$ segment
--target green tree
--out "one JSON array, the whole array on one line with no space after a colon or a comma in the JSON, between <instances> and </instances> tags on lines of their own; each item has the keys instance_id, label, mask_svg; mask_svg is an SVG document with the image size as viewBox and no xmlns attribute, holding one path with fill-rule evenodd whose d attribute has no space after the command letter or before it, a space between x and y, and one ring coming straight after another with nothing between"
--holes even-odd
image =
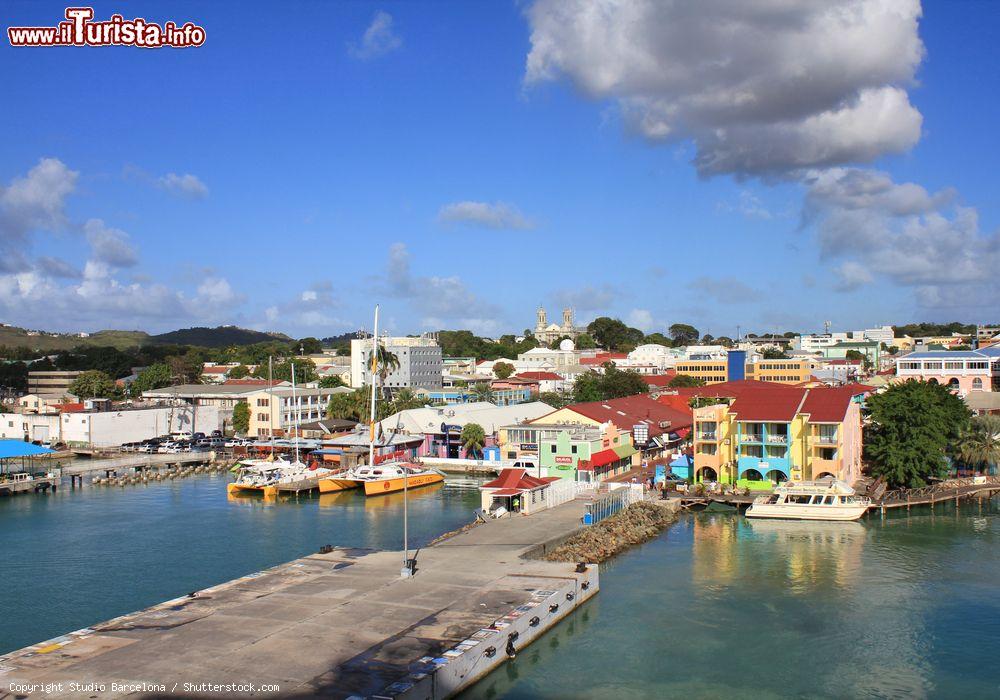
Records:
<instances>
[{"instance_id":1,"label":"green tree","mask_svg":"<svg viewBox=\"0 0 1000 700\"><path fill-rule=\"evenodd\" d=\"M198 356L190 352L180 355L173 355L166 358L166 363L170 370L172 384L195 384L199 383L203 368L203 362Z\"/></svg>"},{"instance_id":2,"label":"green tree","mask_svg":"<svg viewBox=\"0 0 1000 700\"><path fill-rule=\"evenodd\" d=\"M330 397L326 411L327 417L332 419L353 420L359 422L367 420L369 409L368 398L369 394L367 389L360 389L350 393L338 393Z\"/></svg>"},{"instance_id":3,"label":"green tree","mask_svg":"<svg viewBox=\"0 0 1000 700\"><path fill-rule=\"evenodd\" d=\"M788 356L785 351L780 349L774 348L765 348L762 352L762 359L788 359Z\"/></svg>"},{"instance_id":4,"label":"green tree","mask_svg":"<svg viewBox=\"0 0 1000 700\"><path fill-rule=\"evenodd\" d=\"M673 344L671 340L660 332L655 332L645 336L643 343L648 344L654 344L669 347Z\"/></svg>"},{"instance_id":5,"label":"green tree","mask_svg":"<svg viewBox=\"0 0 1000 700\"><path fill-rule=\"evenodd\" d=\"M245 364L240 364L228 371L228 379L242 379L247 377L251 374L249 369Z\"/></svg>"},{"instance_id":6,"label":"green tree","mask_svg":"<svg viewBox=\"0 0 1000 700\"><path fill-rule=\"evenodd\" d=\"M973 416L968 427L963 433L959 440L955 450L956 456L960 462L974 469L995 474L1000 463L1000 415L991 415Z\"/></svg>"},{"instance_id":7,"label":"green tree","mask_svg":"<svg viewBox=\"0 0 1000 700\"><path fill-rule=\"evenodd\" d=\"M485 431L481 425L474 423L468 423L463 428L460 437L461 443L466 451L467 456L470 455L476 459L481 458L483 448L485 445Z\"/></svg>"},{"instance_id":8,"label":"green tree","mask_svg":"<svg viewBox=\"0 0 1000 700\"><path fill-rule=\"evenodd\" d=\"M726 336L723 336L715 338L715 344L720 345L724 347L734 347L734 341L730 338Z\"/></svg>"},{"instance_id":9,"label":"green tree","mask_svg":"<svg viewBox=\"0 0 1000 700\"><path fill-rule=\"evenodd\" d=\"M644 382L639 374L631 370L623 371L618 369L611 363L605 363L603 373L592 370L579 376L573 385L573 398L575 402L585 402L606 400L644 393L648 393L648 385Z\"/></svg>"},{"instance_id":10,"label":"green tree","mask_svg":"<svg viewBox=\"0 0 1000 700\"><path fill-rule=\"evenodd\" d=\"M82 399L99 398L106 398L112 396L116 391L116 387L113 381L105 372L98 370L89 370L82 373L69 387L69 392Z\"/></svg>"},{"instance_id":11,"label":"green tree","mask_svg":"<svg viewBox=\"0 0 1000 700\"><path fill-rule=\"evenodd\" d=\"M857 350L850 349L845 352L845 359L856 361L860 361L865 370L870 369L871 365L868 355Z\"/></svg>"},{"instance_id":12,"label":"green tree","mask_svg":"<svg viewBox=\"0 0 1000 700\"><path fill-rule=\"evenodd\" d=\"M550 406L556 409L561 408L568 403L567 398L564 394L557 392L541 392L539 395L537 400Z\"/></svg>"},{"instance_id":13,"label":"green tree","mask_svg":"<svg viewBox=\"0 0 1000 700\"><path fill-rule=\"evenodd\" d=\"M588 333L583 333L578 335L574 342L576 348L581 350L586 349L593 349L597 347L597 344L594 338Z\"/></svg>"},{"instance_id":14,"label":"green tree","mask_svg":"<svg viewBox=\"0 0 1000 700\"><path fill-rule=\"evenodd\" d=\"M0 386L18 393L26 392L27 386L27 377L28 367L22 362L14 361L0 363Z\"/></svg>"},{"instance_id":15,"label":"green tree","mask_svg":"<svg viewBox=\"0 0 1000 700\"><path fill-rule=\"evenodd\" d=\"M946 456L950 445L956 442L969 424L970 413L964 402L943 386L936 383L911 380L890 386L884 393L871 396L867 401L870 421L864 432L865 453L871 464L871 475L884 478L891 487L917 487L925 485L929 478L943 475L947 468Z\"/></svg>"},{"instance_id":16,"label":"green tree","mask_svg":"<svg viewBox=\"0 0 1000 700\"><path fill-rule=\"evenodd\" d=\"M247 401L239 401L233 409L233 417L232 421L234 432L244 435L248 433L250 418L250 409Z\"/></svg>"},{"instance_id":17,"label":"green tree","mask_svg":"<svg viewBox=\"0 0 1000 700\"><path fill-rule=\"evenodd\" d=\"M693 344L700 336L699 331L692 325L680 323L674 323L668 329L668 333L673 340L675 345L679 346Z\"/></svg>"},{"instance_id":18,"label":"green tree","mask_svg":"<svg viewBox=\"0 0 1000 700\"><path fill-rule=\"evenodd\" d=\"M313 382L318 380L318 376L314 364L309 361L304 361L296 362L291 359L273 363L273 381L278 382L283 381L292 382L292 369L294 364L295 378L296 384L300 385L309 382ZM259 366L256 375L266 379L268 375L268 364L266 361Z\"/></svg>"},{"instance_id":19,"label":"green tree","mask_svg":"<svg viewBox=\"0 0 1000 700\"><path fill-rule=\"evenodd\" d=\"M389 350L379 341L376 346L376 373L383 384L389 375L400 367L400 362L398 356ZM366 365L370 370L372 363L372 354L370 350L365 356L365 361Z\"/></svg>"},{"instance_id":20,"label":"green tree","mask_svg":"<svg viewBox=\"0 0 1000 700\"><path fill-rule=\"evenodd\" d=\"M704 380L690 375L682 374L678 374L668 382L668 386L672 388L697 387L704 386L705 384Z\"/></svg>"},{"instance_id":21,"label":"green tree","mask_svg":"<svg viewBox=\"0 0 1000 700\"><path fill-rule=\"evenodd\" d=\"M493 367L493 372L498 379L507 379L515 372L515 368L512 364L504 362L496 362Z\"/></svg>"},{"instance_id":22,"label":"green tree","mask_svg":"<svg viewBox=\"0 0 1000 700\"><path fill-rule=\"evenodd\" d=\"M141 371L131 385L129 391L132 397L142 396L143 392L150 391L171 385L171 371L169 366L163 363L158 363L152 365Z\"/></svg>"},{"instance_id":23,"label":"green tree","mask_svg":"<svg viewBox=\"0 0 1000 700\"><path fill-rule=\"evenodd\" d=\"M618 351L628 348L632 349L643 341L644 335L640 330L629 327L620 320L607 317L598 317L587 326L588 332L599 345L607 350Z\"/></svg>"},{"instance_id":24,"label":"green tree","mask_svg":"<svg viewBox=\"0 0 1000 700\"><path fill-rule=\"evenodd\" d=\"M319 381L320 388L334 388L346 386L345 384L339 375L329 375L321 378Z\"/></svg>"},{"instance_id":25,"label":"green tree","mask_svg":"<svg viewBox=\"0 0 1000 700\"><path fill-rule=\"evenodd\" d=\"M390 415L405 410L420 408L427 404L428 400L415 394L409 388L404 388L397 391L391 402L389 411Z\"/></svg>"},{"instance_id":26,"label":"green tree","mask_svg":"<svg viewBox=\"0 0 1000 700\"><path fill-rule=\"evenodd\" d=\"M292 343L293 350L297 355L300 351L305 354L318 354L322 353L323 347L321 341L313 337L308 337Z\"/></svg>"},{"instance_id":27,"label":"green tree","mask_svg":"<svg viewBox=\"0 0 1000 700\"><path fill-rule=\"evenodd\" d=\"M472 386L472 394L475 401L488 402L493 402L495 398L494 392L488 382L478 382Z\"/></svg>"}]
</instances>

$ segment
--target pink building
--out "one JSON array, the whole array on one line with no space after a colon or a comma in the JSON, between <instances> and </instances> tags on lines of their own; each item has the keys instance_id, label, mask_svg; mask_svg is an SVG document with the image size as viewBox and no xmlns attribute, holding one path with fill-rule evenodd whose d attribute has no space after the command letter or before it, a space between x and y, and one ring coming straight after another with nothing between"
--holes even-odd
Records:
<instances>
[{"instance_id":1,"label":"pink building","mask_svg":"<svg viewBox=\"0 0 1000 700\"><path fill-rule=\"evenodd\" d=\"M963 396L973 392L983 391L987 392L1000 390L1000 351L991 348L980 351L928 351L911 353L898 358L896 365L896 378L901 381L912 379L942 384L948 386Z\"/></svg>"}]
</instances>

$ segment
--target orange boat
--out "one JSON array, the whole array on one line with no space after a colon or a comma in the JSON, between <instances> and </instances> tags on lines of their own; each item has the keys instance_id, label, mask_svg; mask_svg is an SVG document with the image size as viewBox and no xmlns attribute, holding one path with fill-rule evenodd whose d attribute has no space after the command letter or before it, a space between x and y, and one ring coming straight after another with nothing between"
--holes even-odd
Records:
<instances>
[{"instance_id":1,"label":"orange boat","mask_svg":"<svg viewBox=\"0 0 1000 700\"><path fill-rule=\"evenodd\" d=\"M319 480L318 485L320 493L334 493L359 488L361 483L350 477L350 471L346 471Z\"/></svg>"},{"instance_id":2,"label":"orange boat","mask_svg":"<svg viewBox=\"0 0 1000 700\"><path fill-rule=\"evenodd\" d=\"M390 476L363 481L366 496L373 496L387 494L444 482L444 476L433 470L413 470L408 467L402 467L411 471L405 476Z\"/></svg>"}]
</instances>

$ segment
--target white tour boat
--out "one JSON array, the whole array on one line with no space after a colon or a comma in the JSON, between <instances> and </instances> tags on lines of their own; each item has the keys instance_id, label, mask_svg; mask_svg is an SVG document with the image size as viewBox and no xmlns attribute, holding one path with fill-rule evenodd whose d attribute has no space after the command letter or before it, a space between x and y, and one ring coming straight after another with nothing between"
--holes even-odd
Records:
<instances>
[{"instance_id":1,"label":"white tour boat","mask_svg":"<svg viewBox=\"0 0 1000 700\"><path fill-rule=\"evenodd\" d=\"M758 497L746 512L747 518L766 518L829 521L853 521L859 519L871 505L870 499L860 496L847 484L838 480L820 480L822 481L786 482L776 488L774 494Z\"/></svg>"}]
</instances>

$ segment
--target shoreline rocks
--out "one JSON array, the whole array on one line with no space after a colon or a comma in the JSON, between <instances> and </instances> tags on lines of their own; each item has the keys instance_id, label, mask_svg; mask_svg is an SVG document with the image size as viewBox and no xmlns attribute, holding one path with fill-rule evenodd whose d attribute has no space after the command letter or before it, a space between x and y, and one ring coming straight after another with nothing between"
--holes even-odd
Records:
<instances>
[{"instance_id":1,"label":"shoreline rocks","mask_svg":"<svg viewBox=\"0 0 1000 700\"><path fill-rule=\"evenodd\" d=\"M657 536L669 525L678 519L677 510L656 502L640 502L631 505L618 513L574 536L547 553L542 558L551 561L558 561L600 563L636 544L640 544Z\"/></svg>"}]
</instances>

